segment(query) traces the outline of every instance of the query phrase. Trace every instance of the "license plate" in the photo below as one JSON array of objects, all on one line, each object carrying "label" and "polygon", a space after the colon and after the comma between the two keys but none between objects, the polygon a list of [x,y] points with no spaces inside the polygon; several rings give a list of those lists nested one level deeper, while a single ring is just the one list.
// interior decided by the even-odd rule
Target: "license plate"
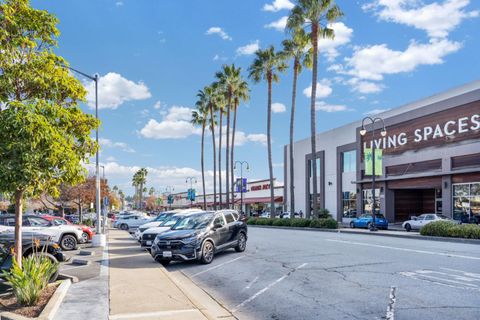
[{"label": "license plate", "polygon": [[146,241],[146,245],[152,245],[152,241]]},{"label": "license plate", "polygon": [[170,251],[164,251],[163,253],[163,257],[168,258],[172,257],[172,252]]}]

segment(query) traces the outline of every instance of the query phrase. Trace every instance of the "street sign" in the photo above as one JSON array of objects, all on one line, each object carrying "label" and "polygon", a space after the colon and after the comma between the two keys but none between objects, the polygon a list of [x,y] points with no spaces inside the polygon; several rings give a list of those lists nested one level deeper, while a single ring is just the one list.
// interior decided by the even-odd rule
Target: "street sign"
[{"label": "street sign", "polygon": [[187,194],[187,199],[191,201],[195,201],[195,189],[191,188],[193,189],[188,189]]},{"label": "street sign", "polygon": [[248,179],[244,178],[243,179],[237,178],[236,183],[236,192],[238,193],[243,192],[241,193],[246,193],[247,191],[247,180]]},{"label": "street sign", "polygon": [[107,196],[103,198],[103,202],[105,207],[107,207],[109,204],[109,199]]},{"label": "street sign", "polygon": [[168,195],[167,199],[167,203],[169,204],[173,204],[174,200],[174,199],[173,195]]}]

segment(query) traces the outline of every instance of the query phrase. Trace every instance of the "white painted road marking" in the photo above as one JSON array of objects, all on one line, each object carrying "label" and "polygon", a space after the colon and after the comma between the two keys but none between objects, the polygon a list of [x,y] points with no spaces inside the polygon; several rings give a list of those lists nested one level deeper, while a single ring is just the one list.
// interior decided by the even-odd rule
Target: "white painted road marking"
[{"label": "white painted road marking", "polygon": [[440,269],[445,270],[456,272],[462,273],[465,276],[471,277],[473,278],[480,279],[480,274],[478,273],[469,272],[456,269],[449,268],[445,268],[441,267]]},{"label": "white painted road marking", "polygon": [[333,239],[326,239],[326,241],[342,243],[349,244],[364,246],[380,248],[396,250],[401,251],[418,253],[425,254],[436,255],[450,257],[475,260],[480,260],[480,257],[469,256],[461,255],[446,253],[430,251],[412,249],[396,247],[381,245],[371,244],[358,242],[341,240]]},{"label": "white painted road marking", "polygon": [[296,268],[291,271],[290,272],[271,283],[269,285],[257,292],[249,298],[245,300],[230,311],[233,313],[237,311],[242,307],[252,301],[259,296],[286,278],[292,273],[299,269],[304,268],[307,264],[308,263],[303,263],[303,264]]},{"label": "white painted road marking", "polygon": [[387,307],[387,310],[385,319],[388,320],[394,320],[394,316],[396,299],[396,288],[397,287],[393,286],[390,288],[389,303]]},{"label": "white painted road marking", "polygon": [[240,259],[245,257],[245,255],[238,257],[234,259],[230,260],[220,264],[207,269],[199,272],[189,277],[195,277],[202,274],[220,267],[233,262]]},{"label": "white painted road marking", "polygon": [[464,289],[471,290],[480,291],[480,287],[476,284],[470,283],[475,281],[479,281],[479,279],[473,278],[469,278],[466,276],[457,274],[461,270],[455,270],[456,273],[450,273],[440,272],[432,270],[415,270],[417,271],[405,272],[399,272],[400,275],[414,279],[449,287],[460,289]]},{"label": "white painted road marking", "polygon": [[245,288],[246,289],[250,289],[253,284],[260,278],[258,276],[254,278]]},{"label": "white painted road marking", "polygon": [[186,313],[197,313],[195,312],[201,313],[196,309],[186,309],[184,310],[172,310],[155,312],[135,313],[134,313],[111,315],[109,317],[110,320],[125,319],[145,318],[158,317],[156,318],[160,319],[163,317],[179,315]]}]

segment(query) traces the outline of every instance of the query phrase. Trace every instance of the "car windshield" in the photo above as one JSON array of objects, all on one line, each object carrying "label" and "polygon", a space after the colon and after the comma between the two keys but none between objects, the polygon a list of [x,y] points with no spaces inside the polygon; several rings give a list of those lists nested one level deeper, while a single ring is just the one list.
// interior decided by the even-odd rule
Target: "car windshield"
[{"label": "car windshield", "polygon": [[162,214],[161,214],[155,218],[154,218],[153,222],[154,221],[158,222],[165,221],[168,216],[168,215],[164,213]]},{"label": "car windshield", "polygon": [[179,219],[183,217],[182,216],[176,215],[171,215],[167,217],[160,225],[162,227],[172,226],[176,224]]},{"label": "car windshield", "polygon": [[28,217],[28,220],[30,224],[30,226],[36,226],[47,227],[51,225],[49,221],[45,219],[38,217]]},{"label": "car windshield", "polygon": [[450,219],[446,216],[441,214],[437,214],[437,216],[438,218],[447,220]]},{"label": "car windshield", "polygon": [[198,229],[206,228],[211,221],[214,215],[213,213],[209,212],[205,212],[184,217],[177,222],[172,228],[172,230],[179,230]]}]

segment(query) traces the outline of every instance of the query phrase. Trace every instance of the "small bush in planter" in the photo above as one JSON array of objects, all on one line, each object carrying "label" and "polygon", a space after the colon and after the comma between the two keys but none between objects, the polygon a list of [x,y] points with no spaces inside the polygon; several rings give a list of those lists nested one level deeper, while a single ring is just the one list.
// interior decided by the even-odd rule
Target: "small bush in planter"
[{"label": "small bush in planter", "polygon": [[52,275],[56,273],[58,267],[58,263],[52,263],[52,261],[46,257],[35,253],[27,257],[22,259],[22,268],[19,267],[14,258],[13,261],[13,265],[9,272],[3,270],[3,275],[6,281],[11,285],[18,304],[25,306],[31,306],[37,304],[42,292],[47,286]]},{"label": "small bush in planter", "polygon": [[326,219],[331,218],[331,216],[328,209],[324,208],[318,210],[318,219]]},{"label": "small bush in planter", "polygon": [[448,237],[449,235],[449,230],[455,225],[453,222],[449,221],[437,221],[429,223],[428,224],[421,228],[420,233],[421,235],[430,236],[435,236]]},{"label": "small bush in planter", "polygon": [[470,239],[480,239],[480,226],[471,224],[464,224],[460,225],[455,225],[450,228],[448,234],[449,237],[463,238]]},{"label": "small bush in planter", "polygon": [[252,217],[247,220],[247,224],[251,225],[255,225],[257,220],[257,218],[253,217]]},{"label": "small bush in planter", "polygon": [[338,227],[338,222],[335,220],[331,218],[328,218],[324,219],[315,219],[311,221],[310,226],[310,227],[315,228],[335,229],[339,228]]},{"label": "small bush in planter", "polygon": [[290,226],[295,227],[309,227],[311,222],[311,220],[302,218],[295,218],[297,219],[292,219],[291,222]]},{"label": "small bush in planter", "polygon": [[274,219],[270,218],[258,218],[256,222],[256,225],[272,225]]},{"label": "small bush in planter", "polygon": [[291,222],[289,218],[275,218],[272,225],[275,226],[290,226],[291,224]]}]

